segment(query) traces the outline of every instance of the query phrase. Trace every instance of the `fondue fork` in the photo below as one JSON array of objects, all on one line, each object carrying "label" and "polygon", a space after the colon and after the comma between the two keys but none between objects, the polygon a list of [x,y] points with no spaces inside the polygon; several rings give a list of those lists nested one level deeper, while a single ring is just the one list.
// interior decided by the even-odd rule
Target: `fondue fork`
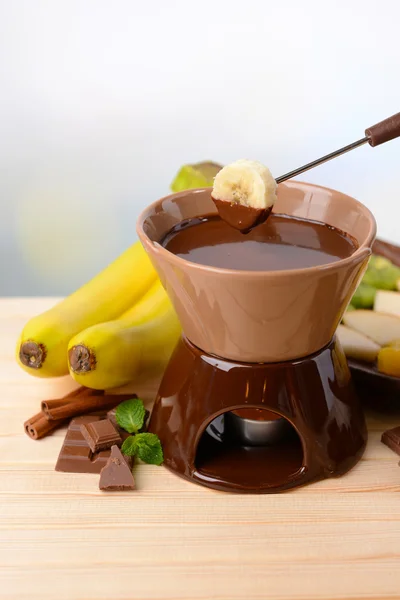
[{"label": "fondue fork", "polygon": [[366,129],[364,137],[346,146],[285,174],[277,178],[276,181],[278,184],[294,177],[324,163],[363,145],[367,143],[374,147],[396,138],[400,136],[400,113],[398,113]]},{"label": "fondue fork", "polygon": [[277,185],[328,161],[367,143],[374,147],[400,136],[400,112],[383,121],[366,129],[364,137],[346,146],[285,174],[275,179],[267,167],[259,162],[241,159],[222,168],[215,177],[211,197],[222,220],[243,233],[248,233],[255,227],[265,222],[270,214],[276,198],[276,189]]}]

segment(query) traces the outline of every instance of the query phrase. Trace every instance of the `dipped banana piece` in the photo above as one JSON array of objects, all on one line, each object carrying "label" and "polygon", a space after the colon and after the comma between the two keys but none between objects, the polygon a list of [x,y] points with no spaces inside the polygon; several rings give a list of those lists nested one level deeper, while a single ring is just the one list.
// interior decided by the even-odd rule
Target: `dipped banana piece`
[{"label": "dipped banana piece", "polygon": [[212,197],[221,218],[231,226],[245,233],[265,221],[268,217],[276,200],[276,194],[277,184],[268,168],[259,162],[241,159],[226,166],[218,172],[215,178],[212,193]]}]

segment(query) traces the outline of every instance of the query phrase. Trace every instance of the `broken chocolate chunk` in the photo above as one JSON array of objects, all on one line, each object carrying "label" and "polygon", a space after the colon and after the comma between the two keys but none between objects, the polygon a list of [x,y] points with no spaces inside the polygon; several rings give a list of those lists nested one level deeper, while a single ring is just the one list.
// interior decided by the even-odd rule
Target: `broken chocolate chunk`
[{"label": "broken chocolate chunk", "polygon": [[103,491],[123,491],[135,489],[135,482],[131,470],[118,447],[114,444],[111,449],[111,454],[106,464],[100,474],[99,488]]},{"label": "broken chocolate chunk", "polygon": [[[75,473],[95,473],[99,474],[108,461],[111,452],[110,449],[93,453],[90,448],[81,431],[81,425],[104,419],[104,412],[100,415],[87,415],[75,418],[71,422],[68,428],[64,442],[61,449],[55,469],[57,471]],[[126,456],[125,459],[132,467],[133,457]],[[123,440],[130,436],[127,432],[123,432],[121,436]]]},{"label": "broken chocolate chunk", "polygon": [[101,420],[97,420],[87,423],[81,424],[81,432],[88,444],[92,452],[98,452],[109,449],[114,445],[122,445],[122,439],[119,433],[109,419],[103,419]]},{"label": "broken chocolate chunk", "polygon": [[103,416],[85,415],[72,420],[68,428],[64,442],[61,449],[55,469],[57,471],[76,473],[99,473],[106,463],[110,455],[110,450],[93,453],[90,449],[81,431],[81,425],[105,418]]},{"label": "broken chocolate chunk", "polygon": [[381,438],[381,442],[390,448],[394,452],[398,455],[400,455],[400,426],[387,430],[383,433]]}]

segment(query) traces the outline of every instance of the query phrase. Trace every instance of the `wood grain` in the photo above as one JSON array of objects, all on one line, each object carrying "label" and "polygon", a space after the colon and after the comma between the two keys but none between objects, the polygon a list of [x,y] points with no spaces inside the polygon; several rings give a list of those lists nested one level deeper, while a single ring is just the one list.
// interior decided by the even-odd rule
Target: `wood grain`
[{"label": "wood grain", "polygon": [[[400,421],[386,416],[368,414],[369,440],[365,455],[357,467],[343,478],[327,480],[287,494],[256,496],[229,495],[205,489],[181,480],[162,468],[144,465],[136,466],[137,492],[106,495],[98,491],[98,476],[56,473],[54,466],[63,438],[64,430],[36,443],[23,433],[23,421],[38,409],[40,400],[59,396],[75,386],[70,379],[42,380],[29,377],[14,362],[14,348],[18,332],[29,317],[50,307],[55,299],[0,299],[0,478],[0,597],[9,600],[104,600],[135,599],[201,600],[321,599],[400,598],[400,470],[397,457],[380,442],[381,431]],[[138,392],[150,407],[158,382],[146,382],[129,390]]]}]

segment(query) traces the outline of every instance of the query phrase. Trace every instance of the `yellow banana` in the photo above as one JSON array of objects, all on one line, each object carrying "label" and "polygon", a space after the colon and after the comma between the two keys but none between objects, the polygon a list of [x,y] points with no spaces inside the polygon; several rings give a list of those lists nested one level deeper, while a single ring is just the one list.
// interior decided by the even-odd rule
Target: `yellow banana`
[{"label": "yellow banana", "polygon": [[31,319],[24,328],[17,345],[17,359],[22,368],[33,375],[41,377],[51,377],[64,375],[68,373],[67,349],[69,340],[80,331],[95,324],[117,318],[136,302],[151,286],[157,279],[157,274],[139,241],[129,248],[104,270],[75,292],[46,312]]},{"label": "yellow banana", "polygon": [[138,325],[149,320],[167,308],[172,306],[170,301],[159,279],[156,280],[145,294],[141,297],[137,303],[132,306],[116,320],[127,327],[134,325]]},{"label": "yellow banana", "polygon": [[174,310],[161,284],[157,282],[145,296],[132,309],[116,320],[99,324],[89,328],[75,336],[69,343],[68,354],[71,376],[78,382],[93,389],[107,389],[124,385],[135,378],[138,374],[159,372],[166,364],[178,340],[181,328]]}]

